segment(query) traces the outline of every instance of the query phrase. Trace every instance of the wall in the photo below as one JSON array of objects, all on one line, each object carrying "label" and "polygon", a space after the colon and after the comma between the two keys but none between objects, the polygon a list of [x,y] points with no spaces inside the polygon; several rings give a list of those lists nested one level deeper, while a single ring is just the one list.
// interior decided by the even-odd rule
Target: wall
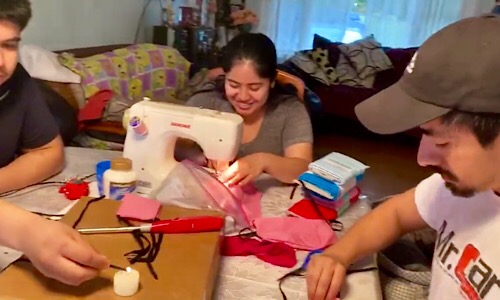
[{"label": "wall", "polygon": [[[33,18],[23,34],[23,42],[38,45],[50,50],[56,50],[114,44],[133,43],[139,23],[140,17],[145,4],[150,0],[32,0]],[[151,25],[161,23],[161,12],[159,0],[152,0],[139,27],[138,42],[151,41]]]}]

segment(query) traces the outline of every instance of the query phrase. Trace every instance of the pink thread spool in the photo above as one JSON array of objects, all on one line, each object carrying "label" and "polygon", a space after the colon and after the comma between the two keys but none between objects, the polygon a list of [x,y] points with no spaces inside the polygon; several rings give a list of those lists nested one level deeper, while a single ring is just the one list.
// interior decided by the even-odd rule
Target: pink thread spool
[{"label": "pink thread spool", "polygon": [[146,125],[141,121],[139,117],[135,116],[130,119],[129,123],[132,128],[135,132],[136,134],[141,135],[146,135],[148,131]]}]

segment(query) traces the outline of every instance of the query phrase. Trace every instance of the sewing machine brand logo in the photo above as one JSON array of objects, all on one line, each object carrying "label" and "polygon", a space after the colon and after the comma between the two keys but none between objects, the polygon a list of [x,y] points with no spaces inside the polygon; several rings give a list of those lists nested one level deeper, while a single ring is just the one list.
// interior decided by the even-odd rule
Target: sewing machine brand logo
[{"label": "sewing machine brand logo", "polygon": [[170,125],[174,127],[176,127],[190,129],[191,125],[190,124],[186,124],[175,122],[171,122],[171,124]]}]

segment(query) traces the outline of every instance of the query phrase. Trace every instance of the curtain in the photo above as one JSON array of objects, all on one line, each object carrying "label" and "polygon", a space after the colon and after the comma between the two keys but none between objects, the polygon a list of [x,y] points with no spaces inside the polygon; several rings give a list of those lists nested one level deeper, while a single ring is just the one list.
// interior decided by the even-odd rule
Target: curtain
[{"label": "curtain", "polygon": [[254,0],[250,1],[246,1],[247,7],[255,11],[258,15],[260,20],[254,31],[262,32],[269,36],[275,43],[278,51],[278,56],[281,58],[288,56],[299,50],[311,48],[313,39],[314,33],[327,36],[333,40],[342,40],[346,30],[350,13],[354,0]]},{"label": "curtain", "polygon": [[494,0],[252,0],[248,0],[246,5],[258,14],[260,21],[254,31],[265,33],[275,42],[280,59],[300,50],[311,49],[313,37],[315,33],[334,41],[348,43],[371,34],[384,46],[391,47],[415,47],[420,45],[432,34],[443,27],[462,18],[478,15],[491,11],[494,5]]},{"label": "curtain", "polygon": [[365,35],[373,34],[376,40],[385,46],[392,47],[415,47],[420,45],[432,34],[443,27],[460,19],[461,17],[461,8],[464,2],[469,0],[407,0],[403,1],[399,0],[367,0],[367,6],[365,18]]}]

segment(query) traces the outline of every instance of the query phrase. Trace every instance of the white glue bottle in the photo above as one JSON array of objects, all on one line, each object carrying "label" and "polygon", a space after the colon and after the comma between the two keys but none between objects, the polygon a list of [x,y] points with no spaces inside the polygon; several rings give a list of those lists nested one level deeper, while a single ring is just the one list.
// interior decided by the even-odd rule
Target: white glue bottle
[{"label": "white glue bottle", "polygon": [[116,158],[111,160],[111,168],[105,171],[103,175],[103,188],[106,198],[111,199],[117,200],[121,200],[126,193],[132,193],[136,188],[136,173],[132,169],[132,161],[127,158]]}]

